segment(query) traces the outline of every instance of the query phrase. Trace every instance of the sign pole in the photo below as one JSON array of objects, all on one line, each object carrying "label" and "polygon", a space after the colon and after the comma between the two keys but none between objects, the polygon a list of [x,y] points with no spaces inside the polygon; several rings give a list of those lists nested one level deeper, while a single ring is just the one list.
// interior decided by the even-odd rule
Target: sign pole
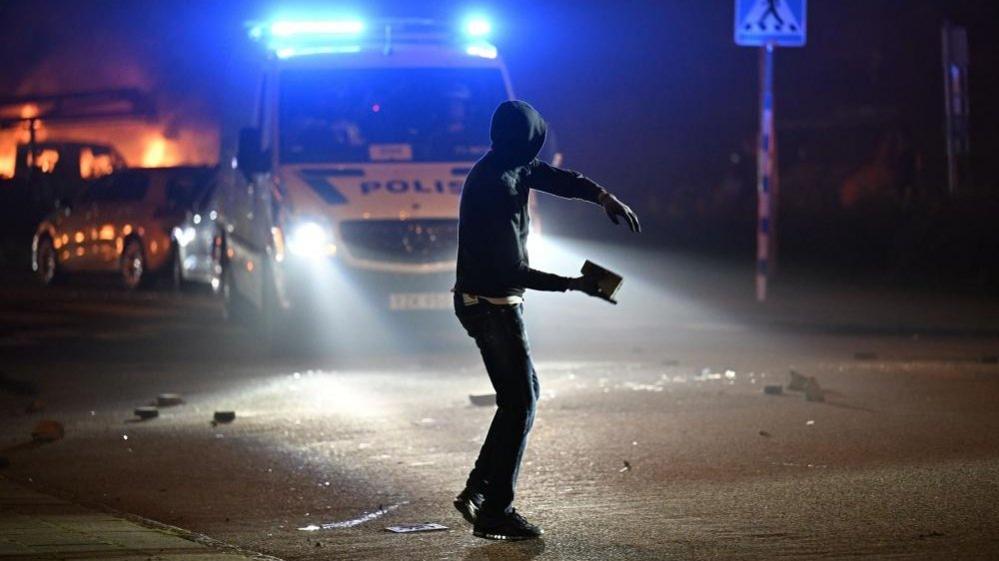
[{"label": "sign pole", "polygon": [[777,179],[776,142],[774,126],[773,85],[773,68],[774,46],[771,42],[760,48],[760,101],[759,144],[757,165],[758,173],[757,191],[758,195],[756,286],[756,297],[759,302],[766,302],[768,281],[773,267],[771,250],[776,240],[772,219],[775,206],[774,191]]}]

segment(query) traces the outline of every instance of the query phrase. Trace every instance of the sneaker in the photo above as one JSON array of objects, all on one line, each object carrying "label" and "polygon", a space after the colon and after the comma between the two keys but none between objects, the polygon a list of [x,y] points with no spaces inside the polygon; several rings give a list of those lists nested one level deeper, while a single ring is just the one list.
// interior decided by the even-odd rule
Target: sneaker
[{"label": "sneaker", "polygon": [[541,528],[530,523],[522,516],[513,509],[511,512],[494,517],[490,516],[480,516],[474,525],[473,535],[481,538],[499,540],[522,540],[538,538],[544,533]]},{"label": "sneaker", "polygon": [[474,491],[469,488],[465,488],[454,500],[453,505],[467,522],[474,525],[478,517],[479,513],[484,497],[482,493]]}]

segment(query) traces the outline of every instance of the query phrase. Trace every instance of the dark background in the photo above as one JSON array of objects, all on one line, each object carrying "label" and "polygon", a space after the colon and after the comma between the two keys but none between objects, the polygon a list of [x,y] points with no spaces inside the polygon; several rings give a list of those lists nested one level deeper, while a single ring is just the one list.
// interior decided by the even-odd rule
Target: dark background
[{"label": "dark background", "polygon": [[[991,288],[996,282],[997,236],[992,232],[999,181],[999,119],[996,68],[999,9],[994,2],[963,0],[849,0],[809,3],[808,47],[777,50],[776,91],[781,167],[781,254],[788,262],[811,266],[889,271],[894,278],[948,277]],[[752,258],[754,207],[752,142],[757,120],[758,50],[733,45],[730,0],[636,2],[369,2],[337,5],[337,10],[366,17],[417,16],[459,20],[470,12],[489,14],[494,23],[494,40],[508,65],[517,95],[535,104],[554,126],[568,166],[584,171],[630,202],[648,225],[647,243]],[[172,119],[214,124],[245,120],[246,96],[258,66],[259,47],[246,39],[245,21],[282,13],[307,14],[330,10],[329,3],[298,4],[294,12],[267,2],[77,1],[6,1],[0,9],[7,28],[0,40],[5,69],[0,78],[0,93],[28,94],[136,84],[154,93]],[[946,194],[939,26],[946,20],[967,27],[970,41],[971,175],[963,191],[955,197]],[[844,180],[876,158],[880,139],[897,130],[920,162],[914,197],[881,199],[863,208],[841,209],[838,192]],[[589,230],[581,211],[569,209],[550,222],[558,230],[580,235]]]}]

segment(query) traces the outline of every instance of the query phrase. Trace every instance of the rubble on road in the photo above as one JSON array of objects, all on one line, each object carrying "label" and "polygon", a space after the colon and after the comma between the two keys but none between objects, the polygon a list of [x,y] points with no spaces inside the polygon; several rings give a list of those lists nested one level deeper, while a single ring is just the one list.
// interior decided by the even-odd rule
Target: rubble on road
[{"label": "rubble on road", "polygon": [[792,369],[789,373],[789,381],[786,388],[790,391],[804,391],[809,378]]},{"label": "rubble on road", "polygon": [[35,426],[31,433],[32,439],[37,442],[53,442],[63,438],[66,434],[62,424],[56,421],[50,420],[40,420]]},{"label": "rubble on road", "polygon": [[147,420],[155,418],[159,416],[159,412],[157,407],[151,406],[141,406],[134,409],[135,416],[142,420]]},{"label": "rubble on road", "polygon": [[783,386],[779,385],[766,385],[764,388],[764,393],[768,395],[783,395]]},{"label": "rubble on road", "polygon": [[156,406],[161,407],[168,407],[180,405],[184,403],[184,401],[181,395],[176,393],[162,393],[157,396],[156,402]]},{"label": "rubble on road", "polygon": [[237,414],[233,411],[214,411],[213,422],[216,423],[229,423],[235,420]]},{"label": "rubble on road", "polygon": [[427,522],[425,523],[404,523],[386,527],[384,530],[395,533],[409,533],[422,532],[441,531],[448,530],[448,527],[440,524]]}]

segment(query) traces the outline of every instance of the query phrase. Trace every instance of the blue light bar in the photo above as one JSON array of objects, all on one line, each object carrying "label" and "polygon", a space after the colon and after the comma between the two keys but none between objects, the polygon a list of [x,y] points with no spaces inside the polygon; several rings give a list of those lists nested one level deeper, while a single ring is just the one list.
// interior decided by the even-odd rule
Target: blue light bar
[{"label": "blue light bar", "polygon": [[364,30],[364,23],[358,20],[319,20],[317,21],[275,21],[270,26],[271,35],[277,37],[288,37],[298,35],[355,35]]},{"label": "blue light bar", "polygon": [[312,47],[303,47],[299,48],[291,47],[287,47],[279,48],[274,51],[276,56],[280,59],[312,55],[331,54],[356,53],[361,51],[361,45],[342,45],[340,46]]}]

